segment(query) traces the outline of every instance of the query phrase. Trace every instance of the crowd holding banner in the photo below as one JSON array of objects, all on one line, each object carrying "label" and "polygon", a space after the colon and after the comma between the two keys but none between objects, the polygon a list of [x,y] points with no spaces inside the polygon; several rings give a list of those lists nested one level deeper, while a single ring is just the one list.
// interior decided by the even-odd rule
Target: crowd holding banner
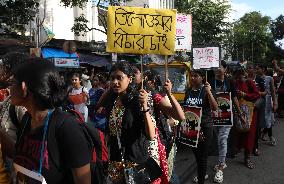
[{"label": "crowd holding banner", "polygon": [[[56,70],[56,64],[40,58],[33,58],[18,54],[4,55],[2,65],[8,69],[1,71],[3,88],[10,88],[9,94],[1,104],[0,118],[1,122],[1,150],[6,158],[0,158],[0,181],[21,183],[70,183],[83,184],[96,183],[121,184],[125,183],[136,184],[157,184],[180,183],[175,179],[176,173],[173,165],[177,148],[176,141],[192,148],[197,164],[197,176],[193,178],[193,182],[203,184],[208,177],[207,170],[207,162],[214,131],[217,136],[218,162],[214,168],[215,172],[213,182],[222,183],[228,149],[228,139],[231,132],[235,131],[235,154],[244,148],[245,152],[244,165],[253,170],[254,164],[250,158],[253,153],[257,156],[259,133],[264,140],[267,132],[272,145],[277,145],[272,135],[272,125],[275,121],[273,113],[277,108],[277,104],[273,79],[267,76],[265,66],[257,66],[257,76],[246,77],[246,69],[240,66],[236,71],[229,71],[226,62],[220,60],[220,46],[208,45],[191,47],[191,16],[179,14],[174,10],[161,10],[146,8],[110,6],[108,12],[108,36],[107,51],[114,53],[153,54],[165,56],[165,80],[152,70],[144,70],[142,61],[141,67],[125,62],[116,62],[110,70],[107,77],[100,73],[88,76],[77,73],[73,73],[70,79],[62,79]],[[177,51],[192,51],[192,69],[190,73],[190,86],[186,86],[184,101],[181,105],[172,93],[173,85],[168,78],[167,57]],[[10,109],[11,104],[17,109],[21,107],[21,117]],[[207,78],[209,70],[214,71],[214,78]],[[284,73],[274,60],[275,69]],[[11,166],[4,169],[4,163]],[[20,62],[20,66],[12,71]],[[12,140],[11,131],[15,135]],[[60,60],[60,65],[65,63]]]}]

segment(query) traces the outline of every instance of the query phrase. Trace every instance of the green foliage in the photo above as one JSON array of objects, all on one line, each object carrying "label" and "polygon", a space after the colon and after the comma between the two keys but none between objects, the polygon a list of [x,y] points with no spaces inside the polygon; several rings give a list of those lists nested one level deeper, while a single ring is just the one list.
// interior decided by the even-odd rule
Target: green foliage
[{"label": "green foliage", "polygon": [[193,40],[193,44],[221,44],[225,37],[228,33],[230,26],[230,24],[227,19],[229,15],[230,9],[231,11],[231,6],[228,0],[179,0],[177,3],[178,12],[182,13],[191,14],[192,18],[193,35],[192,33]]},{"label": "green foliage", "polygon": [[247,13],[237,21],[234,24],[233,30],[232,41],[234,45],[233,58],[237,60],[248,59],[252,61],[260,62],[266,60],[266,55],[269,49],[270,49],[269,45],[273,42],[272,35],[270,31],[270,27],[271,21],[270,17],[264,16],[259,12],[254,11],[254,12]]},{"label": "green foliage", "polygon": [[38,12],[39,2],[38,0],[8,0],[1,3],[0,4],[0,13],[1,21],[0,28],[5,30],[7,32],[25,32],[25,27],[29,22],[33,20],[37,12]]},{"label": "green foliage", "polygon": [[271,29],[273,36],[274,40],[279,40],[284,39],[284,16],[282,15],[281,15],[278,17],[273,21],[272,20]]},{"label": "green foliage", "polygon": [[69,7],[74,7],[79,6],[77,7],[83,8],[86,4],[88,1],[89,0],[60,0],[60,2],[64,5],[62,6]]}]

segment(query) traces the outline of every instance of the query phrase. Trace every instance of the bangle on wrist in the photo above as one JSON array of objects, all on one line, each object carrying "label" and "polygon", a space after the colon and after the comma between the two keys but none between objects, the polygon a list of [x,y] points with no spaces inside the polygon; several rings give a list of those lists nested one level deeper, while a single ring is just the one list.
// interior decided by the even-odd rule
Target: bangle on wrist
[{"label": "bangle on wrist", "polygon": [[147,110],[145,110],[144,109],[140,111],[143,113],[145,113],[150,111],[150,108],[145,109]]}]

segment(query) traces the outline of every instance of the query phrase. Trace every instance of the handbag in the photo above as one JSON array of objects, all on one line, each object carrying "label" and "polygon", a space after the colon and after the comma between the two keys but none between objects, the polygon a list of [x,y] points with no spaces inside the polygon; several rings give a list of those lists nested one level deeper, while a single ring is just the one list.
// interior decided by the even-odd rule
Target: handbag
[{"label": "handbag", "polygon": [[248,132],[250,129],[251,124],[252,120],[253,113],[254,107],[254,103],[247,101],[243,99],[242,98],[239,102],[242,115],[245,121],[246,122],[242,122],[240,117],[236,115],[234,117],[234,122],[236,129],[240,132]]}]

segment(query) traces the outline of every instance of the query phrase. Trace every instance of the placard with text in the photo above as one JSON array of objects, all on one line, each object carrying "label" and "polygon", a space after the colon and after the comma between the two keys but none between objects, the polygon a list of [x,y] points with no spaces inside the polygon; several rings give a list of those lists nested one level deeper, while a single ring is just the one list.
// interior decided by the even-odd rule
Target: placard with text
[{"label": "placard with text", "polygon": [[108,9],[108,21],[107,44],[107,52],[125,53],[142,54],[152,54],[169,55],[173,55],[175,51],[175,44],[176,22],[176,10],[162,9],[143,8],[137,7],[128,7],[110,6]]}]

